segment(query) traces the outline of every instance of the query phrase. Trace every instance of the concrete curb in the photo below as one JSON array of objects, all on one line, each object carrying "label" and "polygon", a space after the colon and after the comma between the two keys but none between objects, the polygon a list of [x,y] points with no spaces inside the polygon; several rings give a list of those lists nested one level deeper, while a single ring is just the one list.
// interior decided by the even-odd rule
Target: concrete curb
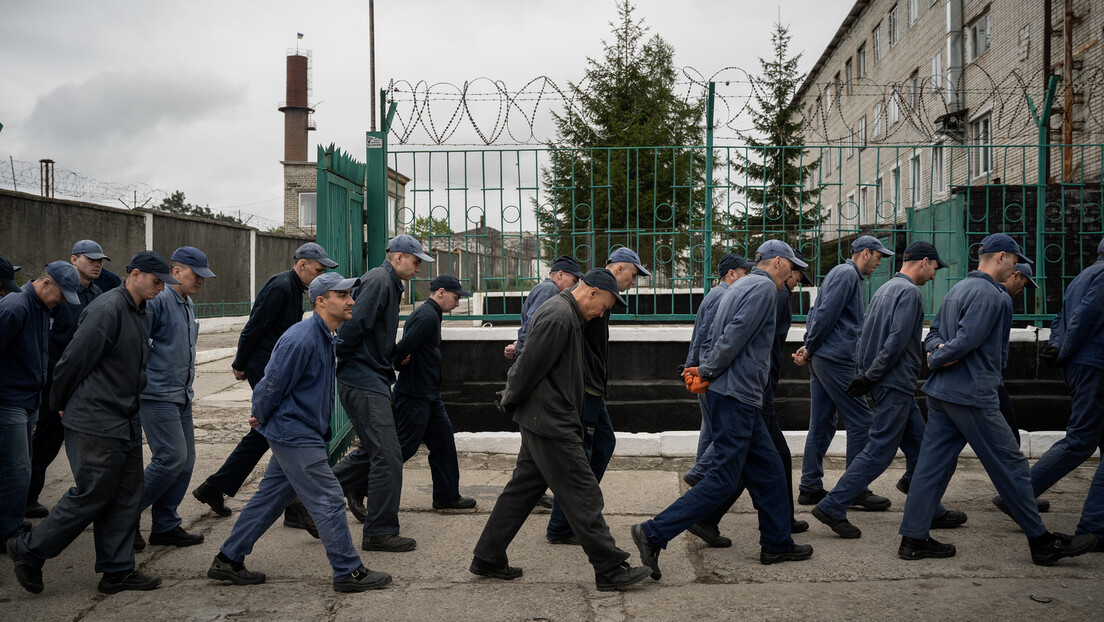
[{"label": "concrete curb", "polygon": [[236,347],[223,347],[200,351],[196,352],[196,365],[200,365],[232,357],[236,355]]}]

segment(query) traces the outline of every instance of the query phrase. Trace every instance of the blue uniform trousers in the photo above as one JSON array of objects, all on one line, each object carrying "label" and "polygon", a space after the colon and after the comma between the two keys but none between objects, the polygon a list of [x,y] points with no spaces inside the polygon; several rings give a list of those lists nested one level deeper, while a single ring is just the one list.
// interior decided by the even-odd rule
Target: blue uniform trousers
[{"label": "blue uniform trousers", "polygon": [[180,525],[182,520],[177,510],[187,491],[193,470],[196,456],[195,452],[192,404],[190,400],[185,404],[143,399],[140,403],[140,416],[144,433],[150,449],[150,460],[144,471],[144,490],[139,512],[151,506],[152,533],[167,532]]},{"label": "blue uniform trousers", "polygon": [[854,363],[842,363],[814,355],[810,363],[810,391],[811,403],[809,429],[803,457],[800,491],[814,492],[823,488],[823,458],[834,436],[837,426],[837,412],[843,419],[847,434],[846,451],[846,466],[850,464],[866,445],[872,418],[871,410],[864,399],[846,396],[846,389],[857,373]]},{"label": "blue uniform trousers", "polygon": [[26,505],[31,474],[31,436],[35,423],[35,410],[17,407],[0,405],[0,539],[5,539],[17,534],[23,521],[23,516]]},{"label": "blue uniform trousers", "polygon": [[701,416],[701,422],[695,462],[687,474],[693,480],[700,481],[711,466],[714,452],[712,445],[713,439],[712,428],[709,420],[707,399],[705,395],[699,393],[698,399]]},{"label": "blue uniform trousers", "polygon": [[1081,518],[1076,530],[1076,534],[1093,534],[1104,539],[1104,459],[1098,466],[1083,507]]},{"label": "blue uniform trousers", "polygon": [[1063,369],[1063,375],[1072,398],[1071,413],[1065,437],[1050,447],[1031,469],[1031,482],[1035,496],[1039,496],[1067,474],[1080,465],[1098,448],[1104,447],[1104,369],[1069,362]]}]

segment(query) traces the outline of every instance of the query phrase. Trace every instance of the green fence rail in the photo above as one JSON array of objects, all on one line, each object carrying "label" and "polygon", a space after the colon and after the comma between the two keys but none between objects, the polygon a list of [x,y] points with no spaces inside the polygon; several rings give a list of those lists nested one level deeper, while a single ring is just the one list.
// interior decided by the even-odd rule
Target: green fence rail
[{"label": "green fence rail", "polygon": [[203,318],[233,316],[248,316],[251,306],[249,301],[231,302],[221,301],[219,302],[196,302],[196,318]]}]

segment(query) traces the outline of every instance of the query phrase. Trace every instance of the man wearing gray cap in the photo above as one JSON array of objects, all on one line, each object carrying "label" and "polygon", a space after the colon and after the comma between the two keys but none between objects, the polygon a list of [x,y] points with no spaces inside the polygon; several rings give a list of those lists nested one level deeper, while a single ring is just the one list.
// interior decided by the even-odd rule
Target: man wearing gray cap
[{"label": "man wearing gray cap", "polygon": [[[203,535],[185,532],[177,509],[187,491],[195,460],[194,431],[192,417],[193,381],[195,377],[196,344],[199,330],[193,298],[208,278],[215,278],[205,254],[195,247],[181,246],[170,256],[172,275],[179,283],[167,287],[147,305],[150,333],[151,350],[147,365],[147,384],[141,395],[139,415],[150,451],[150,460],[144,471],[144,487],[139,513],[152,506],[152,526],[149,541],[154,545],[192,546],[203,542]],[[135,535],[135,548],[144,548],[140,528]]]},{"label": "man wearing gray cap", "polygon": [[351,319],[341,326],[337,351],[341,364],[338,374],[338,393],[359,439],[359,447],[334,466],[333,471],[352,504],[359,502],[357,490],[367,483],[362,549],[392,552],[414,551],[416,540],[399,535],[398,511],[402,485],[402,452],[397,433],[391,397],[391,386],[395,379],[395,351],[400,300],[404,289],[403,283],[419,273],[421,262],[432,262],[416,239],[408,235],[397,235],[389,241],[384,262],[361,277],[360,284],[354,294],[357,303]]},{"label": "man wearing gray cap", "polygon": [[46,373],[50,311],[66,299],[75,300],[78,280],[74,267],[60,261],[55,261],[48,265],[40,277],[0,299],[0,364],[4,377],[0,385],[0,541],[5,541],[21,532],[30,476],[30,438],[40,401]]},{"label": "man wearing gray cap", "polygon": [[33,518],[45,517],[49,511],[39,500],[48,467],[56,458],[61,449],[64,438],[64,429],[58,412],[49,405],[49,395],[53,382],[53,371],[62,354],[72,339],[81,313],[86,306],[103,292],[95,281],[102,274],[103,261],[111,261],[99,244],[91,240],[80,240],[73,245],[69,261],[75,267],[80,282],[75,303],[64,302],[55,309],[49,335],[49,356],[45,386],[32,441],[31,476],[26,505],[25,516]]},{"label": "man wearing gray cap", "polygon": [[[880,265],[883,258],[894,255],[877,238],[864,234],[851,244],[851,258],[831,269],[819,287],[816,301],[807,316],[804,344],[792,357],[798,366],[810,365],[810,421],[803,459],[798,504],[815,505],[828,494],[823,485],[823,458],[836,431],[837,412],[843,419],[847,431],[846,464],[850,464],[867,443],[872,414],[866,400],[846,395],[847,387],[855,375],[855,347],[861,332],[864,314],[862,281]],[[853,505],[859,509],[879,511],[888,509],[891,504],[889,499],[864,489],[854,500]]]},{"label": "man wearing gray cap", "polygon": [[573,288],[582,275],[579,265],[575,259],[568,255],[561,255],[551,264],[549,276],[530,290],[521,309],[521,324],[519,328],[517,340],[504,348],[504,354],[507,359],[517,358],[522,352],[529,322],[533,314],[543,303],[565,289]]},{"label": "man wearing gray cap", "polygon": [[136,572],[132,543],[138,520],[143,484],[141,428],[138,415],[139,396],[146,383],[145,368],[150,349],[146,305],[168,284],[177,284],[165,259],[153,251],[140,251],[130,260],[125,284],[99,297],[84,310],[72,341],[55,368],[54,383],[50,397],[53,407],[62,412],[65,429],[65,446],[75,482],[33,532],[8,541],[7,552],[15,562],[15,573],[22,587],[36,594],[44,589],[41,570],[46,561],[59,555],[93,522],[97,572],[104,573],[97,589],[108,595],[126,590],[150,590],[160,586],[160,578]]},{"label": "man wearing gray cap", "polygon": [[[272,350],[280,336],[290,327],[302,319],[302,304],[303,296],[311,282],[328,268],[335,268],[339,265],[331,260],[323,247],[312,241],[299,246],[294,255],[294,264],[291,269],[271,276],[258,292],[247,322],[239,338],[236,355],[231,367],[236,379],[248,381],[252,389],[262,378]],[[268,442],[252,428],[240,441],[217,472],[211,475],[192,492],[193,496],[210,507],[218,516],[230,516],[231,510],[225,504],[224,495],[234,496],[268,449]],[[309,518],[298,504],[293,504],[285,514],[284,526],[309,529]]]},{"label": "man wearing gray cap", "polygon": [[594,570],[598,591],[618,590],[638,582],[648,575],[649,569],[626,564],[629,554],[618,548],[601,513],[605,501],[582,444],[580,425],[584,402],[583,321],[593,321],[608,311],[616,301],[624,303],[617,280],[609,270],[597,268],[586,273],[574,290],[562,292],[538,308],[531,321],[526,353],[510,368],[499,406],[501,412],[512,415],[521,432],[522,443],[513,475],[499,496],[476,545],[470,570],[473,574],[511,581],[523,575],[522,569],[509,565],[506,550],[547,488],[551,488]]},{"label": "man wearing gray cap", "polygon": [[9,261],[0,254],[0,298],[10,293],[17,293],[21,289],[14,279],[15,273],[21,270],[21,266],[15,266]]}]

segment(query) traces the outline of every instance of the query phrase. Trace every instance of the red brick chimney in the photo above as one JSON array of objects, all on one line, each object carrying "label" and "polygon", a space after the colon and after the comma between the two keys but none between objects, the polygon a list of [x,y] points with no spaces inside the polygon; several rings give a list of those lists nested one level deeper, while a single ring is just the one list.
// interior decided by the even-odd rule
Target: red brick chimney
[{"label": "red brick chimney", "polygon": [[315,129],[311,115],[314,111],[308,102],[309,92],[309,56],[297,52],[287,55],[287,79],[285,104],[278,109],[285,115],[284,162],[308,162],[308,132]]}]

